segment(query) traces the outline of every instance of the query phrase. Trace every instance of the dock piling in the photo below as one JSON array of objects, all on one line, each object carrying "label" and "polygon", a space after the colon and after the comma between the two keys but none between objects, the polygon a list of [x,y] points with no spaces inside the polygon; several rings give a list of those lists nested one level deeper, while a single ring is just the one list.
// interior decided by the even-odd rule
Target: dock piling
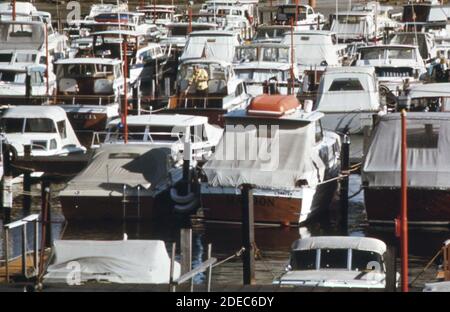
[{"label": "dock piling", "polygon": [[351,144],[349,136],[346,134],[344,134],[341,150],[341,173],[343,176],[340,183],[340,193],[341,215],[341,227],[346,233],[348,229],[348,206],[349,184],[349,180],[350,158],[350,144]]},{"label": "dock piling", "polygon": [[13,200],[12,187],[12,173],[11,160],[10,145],[2,143],[3,170],[4,174],[2,180],[2,197],[3,219],[3,224],[11,223],[11,212]]},{"label": "dock piling", "polygon": [[44,179],[41,182],[41,203],[42,221],[43,233],[42,237],[46,236],[45,237],[45,247],[52,247],[52,231],[51,220],[50,193],[50,184],[48,180]]},{"label": "dock piling", "polygon": [[252,285],[256,284],[255,277],[255,252],[254,248],[255,244],[254,239],[254,211],[253,192],[252,185],[248,184],[244,184],[241,186],[242,206],[242,244],[245,249],[243,253],[243,285]]},{"label": "dock piling", "polygon": [[[181,260],[181,274],[185,274],[190,271],[191,271],[192,267],[192,229],[190,228],[182,228],[180,232],[180,238]],[[193,279],[191,279],[191,293],[193,290]]]}]

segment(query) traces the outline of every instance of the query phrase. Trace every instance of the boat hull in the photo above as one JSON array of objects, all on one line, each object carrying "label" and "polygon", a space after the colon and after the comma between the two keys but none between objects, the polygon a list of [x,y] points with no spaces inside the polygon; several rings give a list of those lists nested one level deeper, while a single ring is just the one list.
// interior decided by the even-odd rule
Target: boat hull
[{"label": "boat hull", "polygon": [[[325,211],[329,206],[337,186],[336,182],[331,182],[321,185],[316,188],[302,188],[291,192],[281,191],[272,191],[254,190],[254,221],[260,223],[273,223],[287,225],[292,225],[301,224],[311,220],[321,212]],[[210,220],[242,222],[242,198],[239,192],[234,189],[220,188],[210,188],[202,186],[202,205],[205,218]]]},{"label": "boat hull", "polygon": [[[440,224],[450,224],[450,190],[438,190],[428,189],[408,188],[408,222],[427,225]],[[365,187],[364,194],[365,205],[369,222],[376,223],[388,223],[393,222],[395,218],[399,215],[401,202],[401,194],[399,188],[369,188]]]},{"label": "boat hull", "polygon": [[160,218],[169,215],[172,211],[169,199],[168,192],[164,192],[154,196],[140,196],[139,200],[136,196],[130,196],[125,199],[125,204],[123,196],[60,196],[60,200],[64,217],[68,221],[72,220],[76,221],[87,220],[108,220],[112,221],[132,219],[141,220],[147,220]]}]

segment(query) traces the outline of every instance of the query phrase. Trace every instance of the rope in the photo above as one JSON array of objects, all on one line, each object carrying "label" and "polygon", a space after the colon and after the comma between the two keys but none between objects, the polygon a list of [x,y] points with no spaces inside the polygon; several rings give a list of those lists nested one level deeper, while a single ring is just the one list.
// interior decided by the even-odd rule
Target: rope
[{"label": "rope", "polygon": [[217,262],[212,266],[213,268],[222,264],[236,257],[240,257],[245,250],[244,246],[243,248],[242,246],[241,249],[236,252],[232,255],[218,262]]},{"label": "rope", "polygon": [[442,253],[442,249],[440,249],[427,264],[422,270],[409,284],[409,286],[412,286],[415,281],[428,269],[438,256]]},{"label": "rope", "polygon": [[267,271],[271,273],[273,278],[274,278],[275,280],[276,276],[273,271],[268,264],[264,259],[261,251],[257,246],[255,242],[253,242],[253,247],[255,251],[255,259],[257,259],[261,260],[262,264],[263,264]]}]

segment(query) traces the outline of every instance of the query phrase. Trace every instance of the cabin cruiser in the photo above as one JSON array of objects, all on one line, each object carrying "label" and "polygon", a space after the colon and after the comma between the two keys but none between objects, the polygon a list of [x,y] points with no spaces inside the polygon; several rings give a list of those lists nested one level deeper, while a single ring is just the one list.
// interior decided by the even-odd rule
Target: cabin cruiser
[{"label": "cabin cruiser", "polygon": [[204,14],[210,12],[210,10],[213,10],[219,6],[224,7],[234,7],[234,8],[238,7],[244,9],[244,16],[247,15],[251,25],[253,26],[257,24],[259,14],[258,7],[259,0],[206,0],[201,6],[199,13]]},{"label": "cabin cruiser", "polygon": [[239,38],[234,32],[214,30],[212,31],[199,31],[191,32],[188,37],[183,53],[180,58],[180,61],[199,58],[210,59],[219,59],[228,62],[232,62],[234,58],[235,48],[241,44]]},{"label": "cabin cruiser", "polygon": [[414,45],[418,47],[421,56],[425,63],[425,64],[429,64],[433,62],[437,57],[437,51],[436,44],[434,39],[434,35],[430,33],[412,32],[398,32],[392,34],[389,40],[389,44],[396,45]]},{"label": "cabin cruiser", "polygon": [[20,105],[22,106],[10,107],[4,112],[0,121],[6,142],[11,145],[14,156],[24,156],[24,147],[28,145],[31,146],[31,156],[64,156],[69,154],[86,152],[86,150],[80,143],[63,109],[55,106],[34,106]]},{"label": "cabin cruiser", "polygon": [[212,17],[212,21],[218,24],[220,28],[221,28],[227,31],[231,31],[239,34],[241,38],[250,38],[253,36],[253,32],[254,20],[250,16],[248,10],[244,6],[238,5],[233,6],[227,5],[219,5],[212,8],[206,10],[208,15],[204,17],[200,16],[199,21],[207,22],[208,17]]},{"label": "cabin cruiser", "polygon": [[407,80],[411,83],[419,81],[426,73],[425,64],[416,45],[396,45],[392,44],[390,45],[379,45],[363,47],[359,48],[358,58],[354,61],[354,66],[358,67],[365,66],[374,66],[379,84],[391,91],[395,91],[400,86]]},{"label": "cabin cruiser", "polygon": [[319,236],[299,239],[292,244],[290,255],[289,263],[286,268],[286,272],[273,282],[274,285],[285,286],[316,287],[339,288],[356,288],[383,289],[387,287],[387,275],[391,273],[387,267],[388,258],[387,247],[383,241],[374,238],[364,237],[332,236]]},{"label": "cabin cruiser", "polygon": [[172,142],[165,145],[159,144],[122,143],[112,144],[103,144],[95,150],[91,161],[84,170],[67,183],[67,187],[59,193],[63,214],[66,220],[113,220],[120,221],[129,219],[142,220],[153,220],[172,215],[172,203],[169,197],[170,189],[180,183],[182,179],[182,162],[178,160],[178,151]]},{"label": "cabin cruiser", "polygon": [[[245,107],[250,98],[245,89],[244,81],[236,76],[231,63],[216,59],[194,59],[185,61],[179,66],[177,81],[176,94],[170,98],[168,108],[171,112],[196,115],[208,116],[211,124],[223,125],[222,115],[232,110]],[[189,80],[192,76],[194,67],[195,66],[205,69],[208,74],[208,93],[207,97],[198,97],[194,86],[189,86]]]},{"label": "cabin cruiser", "polygon": [[253,99],[247,109],[236,110],[225,115],[225,132],[213,156],[203,165],[201,181],[201,199],[204,217],[209,220],[228,221],[238,222],[242,220],[241,184],[253,184],[254,208],[254,221],[258,223],[299,224],[308,221],[329,205],[337,185],[327,180],[336,177],[339,173],[340,138],[337,134],[322,130],[320,120],[323,116],[321,112],[301,110],[296,96],[262,95]]},{"label": "cabin cruiser", "polygon": [[[325,22],[325,17],[320,13],[316,13],[313,8],[309,5],[303,4],[282,4],[277,6],[277,10],[275,18],[275,24],[282,25],[290,25],[291,21],[294,21],[294,26],[298,26],[298,30],[321,30]],[[297,17],[296,21],[293,20]],[[298,11],[296,12],[296,7]]]},{"label": "cabin cruiser", "polygon": [[328,68],[322,76],[317,95],[316,109],[324,114],[322,121],[322,125],[325,129],[339,133],[350,135],[351,144],[350,149],[350,162],[355,163],[360,162],[365,151],[362,147],[365,146],[364,141],[372,128],[373,124],[374,115],[384,114],[386,109],[381,105],[378,89],[377,80],[374,67],[346,67]]},{"label": "cabin cruiser", "polygon": [[[166,145],[170,143],[176,145],[175,149],[180,152],[180,158],[185,147],[186,135],[190,136],[190,145],[193,152],[194,160],[200,160],[211,155],[212,150],[218,143],[223,133],[223,129],[209,124],[207,118],[202,116],[157,114],[141,115],[127,116],[126,120],[128,128],[127,142],[134,144]],[[98,147],[98,143],[105,144],[111,144],[124,143],[124,137],[122,121],[118,118],[109,122],[105,132],[96,133],[94,137],[97,141],[90,147]],[[100,143],[100,136],[104,139]]]},{"label": "cabin cruiser", "polygon": [[266,44],[252,44],[240,46],[236,48],[236,52],[234,66],[234,70],[238,78],[243,79],[246,85],[247,91],[250,95],[255,96],[265,93],[272,94],[296,94],[299,90],[299,83],[297,83],[299,78],[298,69],[296,65],[291,64],[291,58],[292,48],[286,45],[265,43]]},{"label": "cabin cruiser", "polygon": [[87,136],[82,139],[83,144],[90,144],[93,131],[103,131],[109,121],[115,118],[119,115],[119,110],[121,98],[124,90],[124,78],[122,68],[122,62],[116,59],[98,58],[75,58],[71,59],[66,59],[55,62],[57,81],[57,92],[54,102],[64,108],[76,132],[80,135]]},{"label": "cabin cruiser", "polygon": [[[422,225],[450,225],[449,193],[450,187],[450,156],[448,152],[450,139],[450,112],[408,112],[406,116],[407,156],[408,178],[407,182],[408,194],[408,223]],[[365,205],[369,222],[374,223],[393,223],[400,210],[401,164],[401,113],[392,113],[381,117],[374,130],[361,171]]]},{"label": "cabin cruiser", "polygon": [[370,11],[347,11],[345,12],[338,12],[338,15],[334,14],[331,15],[332,21],[330,29],[331,31],[336,33],[339,42],[346,42],[363,41],[367,42],[372,41],[376,41],[382,37],[382,33],[375,23],[375,14]]},{"label": "cabin cruiser", "polygon": [[[174,260],[173,273],[171,273],[171,260],[166,249],[164,241],[158,240],[129,240],[125,239],[116,241],[94,240],[57,240],[53,241],[51,256],[47,263],[43,281],[43,285],[60,284],[68,284],[68,276],[78,275],[79,281],[74,281],[68,286],[73,286],[90,283],[149,284],[169,284],[171,279],[176,279],[180,276],[181,268],[180,263]],[[72,263],[76,263],[78,267],[74,267]]]},{"label": "cabin cruiser", "polygon": [[338,44],[335,32],[323,31],[295,31],[291,34],[290,32],[284,34],[284,37],[281,43],[287,45],[291,45],[291,40],[293,39],[296,61],[300,74],[302,74],[304,70],[313,69],[323,70],[328,66],[341,66],[346,46]]}]

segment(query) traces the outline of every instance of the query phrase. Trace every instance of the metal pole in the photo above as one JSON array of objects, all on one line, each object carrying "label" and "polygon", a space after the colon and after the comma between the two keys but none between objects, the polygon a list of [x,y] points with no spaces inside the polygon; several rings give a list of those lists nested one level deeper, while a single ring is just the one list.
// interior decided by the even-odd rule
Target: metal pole
[{"label": "metal pole", "polygon": [[192,7],[189,3],[188,8],[188,33],[189,35],[192,31]]},{"label": "metal pole", "polygon": [[124,78],[124,106],[122,114],[122,122],[124,129],[124,141],[126,145],[128,142],[128,132],[127,117],[128,109],[127,88],[128,67],[127,50],[127,40],[126,36],[125,36],[122,42],[124,51],[123,54]]},{"label": "metal pole", "polygon": [[409,292],[408,279],[408,230],[407,207],[407,163],[406,120],[406,111],[402,109],[401,116],[401,134],[402,138],[401,145],[401,243],[402,265],[402,292]]},{"label": "metal pole", "polygon": [[16,1],[14,0],[12,0],[12,20],[15,21],[16,19]]},{"label": "metal pole", "polygon": [[31,175],[29,171],[23,173],[23,190],[24,194],[23,199],[23,208],[24,216],[28,214],[30,214],[29,213],[31,209]]},{"label": "metal pole", "polygon": [[298,25],[298,13],[299,5],[298,0],[295,0],[296,9],[295,14],[295,25]]},{"label": "metal pole", "polygon": [[[181,259],[182,259],[181,263],[182,267],[181,270],[181,274],[185,274],[192,270],[192,229],[190,228],[182,228],[180,231],[180,239]],[[193,284],[193,279],[191,279],[191,290],[192,292]]]},{"label": "metal pole", "polygon": [[347,134],[344,135],[341,149],[341,172],[344,176],[341,181],[340,186],[340,191],[341,213],[341,223],[343,230],[347,231],[348,227],[348,203],[349,181],[349,176],[350,160],[349,156],[350,152],[350,138]]},{"label": "metal pole", "polygon": [[251,285],[255,284],[255,280],[254,247],[254,213],[253,194],[252,185],[248,184],[244,184],[241,186],[242,206],[242,244],[245,249],[243,253],[243,285]]},{"label": "metal pole", "polygon": [[39,233],[38,228],[39,230],[38,223],[38,219],[37,219],[33,221],[34,225],[34,253],[33,257],[34,263],[35,273],[38,274],[38,264],[39,266],[38,257],[38,248],[39,246],[38,241],[39,237]]},{"label": "metal pole", "polygon": [[[207,292],[209,292],[211,291],[211,287],[212,269],[212,265],[210,265],[207,271]],[[208,244],[208,249],[207,254],[208,260],[211,259],[212,253],[212,243]]]},{"label": "metal pole", "polygon": [[[41,183],[41,201],[42,219],[41,217],[42,223],[43,233],[42,235],[45,239],[45,243],[40,248],[51,247],[52,243],[52,235],[51,222],[50,195],[50,182],[44,179]],[[42,262],[42,257],[41,260]]]},{"label": "metal pole", "polygon": [[295,77],[294,72],[294,37],[293,33],[294,29],[292,18],[291,21],[291,62],[290,74],[291,78],[291,88],[288,87],[288,94],[294,94],[294,81]]},{"label": "metal pole", "polygon": [[173,285],[174,280],[173,280],[175,261],[176,247],[176,243],[174,242],[172,243],[171,258],[170,272],[169,281],[169,291],[174,292],[176,291],[176,289],[175,285]]},{"label": "metal pole", "polygon": [[46,55],[46,68],[45,72],[46,84],[46,94],[48,97],[49,93],[49,70],[48,72],[49,64],[49,59],[48,40],[48,25],[46,21],[45,23],[45,37]]},{"label": "metal pole", "polygon": [[27,255],[26,256],[27,249],[27,237],[26,224],[25,224],[23,225],[22,226],[22,245],[21,243],[22,251],[22,261],[21,265],[23,277],[24,275],[26,278],[26,273]]}]

